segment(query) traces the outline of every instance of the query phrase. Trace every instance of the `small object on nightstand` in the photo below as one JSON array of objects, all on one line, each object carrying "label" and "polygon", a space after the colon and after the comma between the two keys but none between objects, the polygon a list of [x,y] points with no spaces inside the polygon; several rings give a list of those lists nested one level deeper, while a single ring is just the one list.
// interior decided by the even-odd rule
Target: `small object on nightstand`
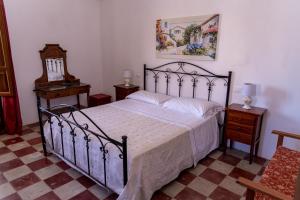
[{"label": "small object on nightstand", "polygon": [[129,87],[130,86],[130,82],[131,80],[132,74],[130,70],[124,70],[123,73],[124,82],[126,87]]},{"label": "small object on nightstand", "polygon": [[256,85],[254,84],[249,83],[245,83],[243,86],[242,92],[244,96],[243,100],[244,102],[243,108],[246,109],[251,109],[252,98],[251,97],[256,95]]},{"label": "small object on nightstand", "polygon": [[253,158],[253,154],[255,150],[255,156],[257,156],[259,146],[260,138],[260,134],[264,115],[267,110],[266,108],[253,107],[249,110],[243,109],[243,105],[239,104],[231,104],[227,110],[227,118],[225,130],[225,152],[226,154],[227,143],[227,139],[231,140],[230,141],[230,147],[232,147],[232,140],[237,141],[246,144],[250,145],[250,155],[249,162],[251,165]]},{"label": "small object on nightstand", "polygon": [[133,85],[128,86],[128,87],[124,84],[120,84],[118,85],[114,85],[116,93],[116,101],[125,99],[125,97],[132,93],[133,93],[139,90],[139,86]]},{"label": "small object on nightstand", "polygon": [[106,104],[111,103],[111,97],[110,95],[102,94],[94,94],[96,95],[91,95],[89,98],[89,104],[88,102],[89,107],[92,107]]}]

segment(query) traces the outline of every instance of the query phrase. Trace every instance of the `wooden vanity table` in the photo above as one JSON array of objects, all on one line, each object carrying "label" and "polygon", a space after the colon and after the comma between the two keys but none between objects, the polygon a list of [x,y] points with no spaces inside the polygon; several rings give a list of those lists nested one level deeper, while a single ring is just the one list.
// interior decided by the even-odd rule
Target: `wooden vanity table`
[{"label": "wooden vanity table", "polygon": [[40,51],[43,67],[43,73],[41,77],[35,80],[35,87],[34,91],[36,94],[38,108],[41,104],[41,98],[45,99],[47,103],[47,108],[50,109],[51,105],[50,100],[63,97],[76,95],[77,99],[77,107],[80,108],[80,94],[87,93],[87,103],[89,98],[90,86],[89,84],[81,83],[79,79],[68,73],[67,67],[66,56],[66,51],[61,48],[58,44],[46,44],[45,48]]},{"label": "wooden vanity table", "polygon": [[90,85],[82,83],[71,83],[73,84],[63,85],[65,84],[57,85],[53,85],[51,86],[38,88],[34,90],[36,93],[37,98],[44,98],[47,102],[47,108],[50,109],[50,100],[63,97],[76,95],[77,97],[77,105],[75,105],[79,108],[81,107],[80,102],[80,96],[78,95],[85,93],[87,94],[87,100],[89,99],[89,95]]}]

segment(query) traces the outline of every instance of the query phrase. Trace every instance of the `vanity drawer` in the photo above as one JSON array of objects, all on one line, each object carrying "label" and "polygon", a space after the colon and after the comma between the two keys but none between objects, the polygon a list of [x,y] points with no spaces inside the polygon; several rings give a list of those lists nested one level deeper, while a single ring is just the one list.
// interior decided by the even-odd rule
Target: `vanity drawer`
[{"label": "vanity drawer", "polygon": [[77,94],[78,93],[82,94],[83,93],[87,93],[88,90],[89,92],[89,88],[85,87],[81,87],[83,88],[79,88],[76,93],[76,91],[72,92],[75,93],[73,95]]},{"label": "vanity drawer", "polygon": [[251,135],[240,133],[239,138],[240,136],[240,140],[242,143],[250,145],[252,141],[252,135]]},{"label": "vanity drawer", "polygon": [[49,92],[47,93],[47,97],[51,99],[55,98],[59,98],[69,96],[85,93],[89,92],[89,87],[81,87],[77,88],[69,88],[64,90],[60,90]]}]

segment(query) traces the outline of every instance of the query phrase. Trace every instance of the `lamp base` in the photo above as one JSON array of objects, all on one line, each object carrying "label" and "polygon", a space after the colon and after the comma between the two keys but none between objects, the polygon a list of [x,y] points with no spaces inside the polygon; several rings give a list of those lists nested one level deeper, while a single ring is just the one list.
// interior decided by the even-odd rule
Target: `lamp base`
[{"label": "lamp base", "polygon": [[243,105],[244,106],[241,108],[246,109],[248,110],[252,108],[251,107],[250,105],[245,105],[247,104]]},{"label": "lamp base", "polygon": [[251,97],[247,96],[246,96],[243,98],[244,104],[242,108],[244,109],[248,109],[247,110],[251,109],[251,106],[250,106],[252,102],[252,101]]},{"label": "lamp base", "polygon": [[124,81],[125,87],[129,87],[130,85],[130,79],[124,79]]}]

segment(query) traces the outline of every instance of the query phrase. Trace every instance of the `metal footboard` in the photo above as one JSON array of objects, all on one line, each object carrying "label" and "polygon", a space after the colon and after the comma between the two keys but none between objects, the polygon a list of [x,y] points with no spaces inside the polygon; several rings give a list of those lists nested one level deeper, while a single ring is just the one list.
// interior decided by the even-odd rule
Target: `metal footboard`
[{"label": "metal footboard", "polygon": [[[127,152],[127,136],[122,136],[122,142],[115,140],[110,137],[88,116],[83,112],[76,107],[64,104],[52,107],[49,110],[41,107],[40,98],[37,96],[38,115],[43,147],[44,155],[47,156],[46,139],[44,129],[44,124],[48,121],[50,128],[50,140],[48,145],[53,151],[66,160],[85,173],[85,175],[91,178],[99,184],[106,188],[110,189],[107,183],[107,155],[111,148],[106,147],[109,144],[114,146],[120,152],[119,157],[123,162],[123,182],[125,187],[128,180]],[[103,175],[104,179],[101,181],[94,177],[91,172],[90,159],[90,144],[91,140],[96,140],[100,147],[99,154],[99,159],[102,159],[103,165]],[[85,142],[85,152],[87,163],[87,169],[83,169],[78,165],[77,160],[76,150],[77,146],[75,138],[80,136],[81,134]],[[69,134],[72,141],[71,141],[73,153],[73,160],[68,159],[65,155],[65,149],[64,134]],[[56,121],[59,127],[60,133],[60,137],[59,141],[54,141],[53,134],[53,122]],[[55,109],[59,109],[60,107],[68,111],[64,114],[57,114],[52,111]],[[84,123],[76,120],[76,115],[82,115],[87,122]],[[62,152],[58,153],[55,149],[54,143],[60,142],[59,143]],[[93,132],[88,124],[93,125]]]}]

